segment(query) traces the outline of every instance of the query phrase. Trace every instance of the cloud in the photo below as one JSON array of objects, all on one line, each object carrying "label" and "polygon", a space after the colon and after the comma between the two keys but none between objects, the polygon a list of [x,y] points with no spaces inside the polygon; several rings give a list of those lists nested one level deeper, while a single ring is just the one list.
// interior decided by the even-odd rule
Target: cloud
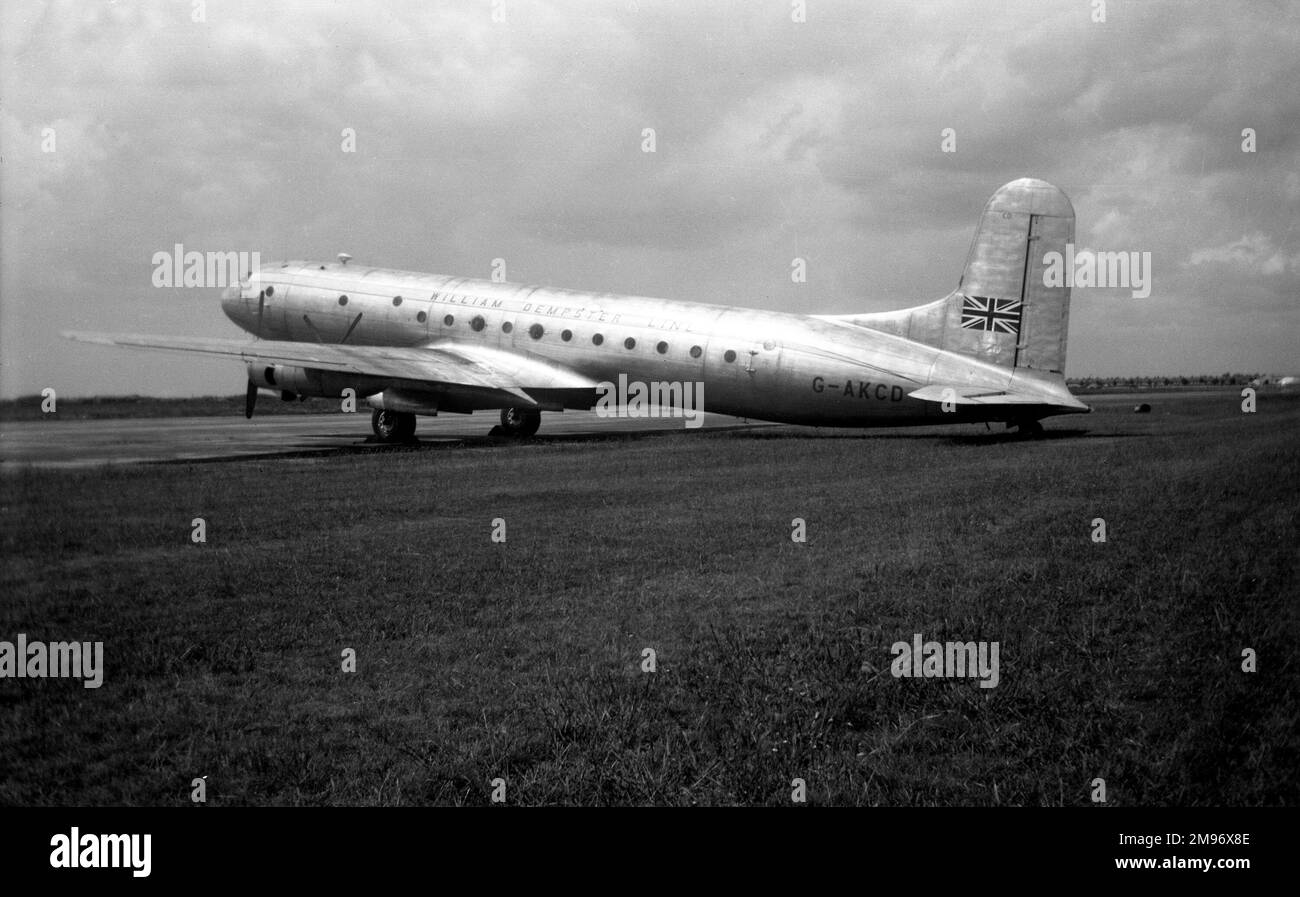
[{"label": "cloud", "polygon": [[[1081,245],[1153,253],[1156,284],[1145,308],[1108,294],[1077,295],[1071,335],[1071,373],[1201,370],[1201,348],[1149,337],[1173,307],[1231,335],[1211,366],[1285,366],[1292,350],[1280,334],[1300,295],[1295,223],[1299,218],[1300,39],[1290,7],[1236,2],[1108,4],[1108,22],[1093,24],[1087,2],[923,3],[818,0],[798,25],[784,3],[505,2],[503,24],[488,3],[271,4],[207,2],[205,22],[193,22],[191,3],[79,3],[7,4],[0,10],[0,146],[0,389],[11,396],[59,380],[75,391],[238,391],[242,372],[221,379],[170,355],[127,365],[56,338],[68,326],[229,335],[214,296],[155,292],[148,286],[152,253],[180,242],[200,250],[259,250],[264,257],[330,257],[342,249],[369,263],[483,277],[493,257],[506,257],[512,277],[554,285],[807,312],[873,311],[929,300],[954,286],[984,200],[1002,183],[1027,174],[1057,182],[1075,201]],[[809,283],[790,283],[791,258],[808,260]],[[1243,154],[1241,131],[1256,129],[1257,152]],[[42,152],[43,128],[57,133],[57,152]],[[956,131],[957,152],[941,151],[943,129]],[[656,131],[656,153],[641,152],[644,129]],[[344,128],[356,134],[356,153],[342,152]]]},{"label": "cloud", "polygon": [[1215,247],[1199,249],[1192,253],[1188,260],[1190,266],[1223,267],[1236,272],[1244,271],[1266,275],[1277,275],[1300,270],[1300,251],[1289,255],[1276,245],[1270,236],[1257,230],[1231,242]]}]

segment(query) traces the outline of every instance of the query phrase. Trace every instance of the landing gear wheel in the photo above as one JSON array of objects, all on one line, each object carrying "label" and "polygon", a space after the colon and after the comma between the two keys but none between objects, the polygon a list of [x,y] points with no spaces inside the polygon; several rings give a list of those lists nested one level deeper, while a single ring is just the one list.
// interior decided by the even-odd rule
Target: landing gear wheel
[{"label": "landing gear wheel", "polygon": [[1044,432],[1043,428],[1040,422],[1036,420],[1020,422],[1017,426],[1017,434],[1022,437],[1031,438],[1041,437]]},{"label": "landing gear wheel", "polygon": [[528,409],[512,408],[502,409],[501,416],[501,429],[504,435],[513,438],[524,438],[532,436],[538,431],[540,424],[540,412]]},{"label": "landing gear wheel", "polygon": [[410,413],[376,409],[372,414],[372,428],[376,437],[383,443],[390,444],[405,442],[413,438],[416,427],[416,415]]}]

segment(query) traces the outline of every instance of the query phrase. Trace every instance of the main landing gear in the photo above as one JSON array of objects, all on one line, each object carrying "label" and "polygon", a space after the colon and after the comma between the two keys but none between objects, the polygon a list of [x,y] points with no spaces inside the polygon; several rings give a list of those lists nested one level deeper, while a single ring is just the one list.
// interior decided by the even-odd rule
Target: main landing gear
[{"label": "main landing gear", "polygon": [[1036,420],[1026,420],[1010,424],[1010,426],[1015,426],[1019,437],[1026,438],[1037,438],[1043,436],[1044,430],[1040,422]]},{"label": "main landing gear", "polygon": [[[416,428],[416,415],[412,413],[377,409],[372,412],[372,429],[377,440],[386,444],[398,444],[412,441]],[[501,426],[493,428],[492,435],[507,438],[526,438],[535,434],[541,425],[540,412],[528,409],[510,408],[501,411]]]},{"label": "main landing gear", "polygon": [[502,409],[500,427],[493,430],[499,430],[500,435],[512,438],[524,438],[532,436],[538,431],[540,424],[540,412],[533,410],[517,408]]},{"label": "main landing gear", "polygon": [[388,444],[407,442],[413,439],[416,427],[416,415],[412,413],[375,409],[372,414],[372,428],[379,441]]}]

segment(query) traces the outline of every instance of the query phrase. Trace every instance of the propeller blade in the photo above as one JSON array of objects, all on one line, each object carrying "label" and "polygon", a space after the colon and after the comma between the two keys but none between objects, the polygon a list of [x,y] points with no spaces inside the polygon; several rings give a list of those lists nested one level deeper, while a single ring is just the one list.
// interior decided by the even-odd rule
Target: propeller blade
[{"label": "propeller blade", "polygon": [[262,330],[262,325],[265,302],[265,289],[259,293],[259,300],[257,322],[256,337],[261,340]]},{"label": "propeller blade", "polygon": [[353,331],[360,322],[363,316],[363,312],[358,312],[358,313],[345,333],[340,340],[340,344],[345,343]]},{"label": "propeller blade", "polygon": [[258,395],[258,386],[250,379],[248,383],[246,394],[245,413],[246,418],[251,419]]}]

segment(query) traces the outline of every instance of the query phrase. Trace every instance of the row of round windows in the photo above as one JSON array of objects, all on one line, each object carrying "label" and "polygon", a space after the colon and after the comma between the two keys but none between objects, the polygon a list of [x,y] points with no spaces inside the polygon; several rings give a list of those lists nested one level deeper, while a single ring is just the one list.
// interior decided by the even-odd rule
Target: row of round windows
[{"label": "row of round windows", "polygon": [[[487,324],[482,316],[475,316],[470,322],[470,327],[476,332],[482,331]],[[541,324],[535,323],[529,329],[529,334],[534,340],[541,339],[545,331]],[[658,354],[667,354],[669,346],[666,341],[659,341],[656,346]],[[736,351],[728,349],[724,353],[724,360],[729,363],[736,360]],[[702,347],[695,345],[690,348],[690,357],[699,358],[702,354]],[[594,333],[591,338],[594,345],[601,345],[605,341],[602,333]],[[624,340],[625,349],[632,350],[636,345],[636,339],[629,337]],[[560,334],[562,341],[569,342],[573,336],[572,331],[564,329]],[[512,332],[514,323],[507,321],[502,323],[502,331],[506,333]],[[454,325],[454,316],[448,313],[443,320],[444,325],[449,327]],[[426,323],[428,316],[425,311],[419,311],[416,318],[419,323]],[[274,285],[268,285],[264,290],[264,296],[269,297],[274,296]],[[338,297],[339,306],[346,306],[350,298],[345,294]],[[393,298],[392,303],[394,307],[401,306],[404,297],[398,295]],[[772,348],[769,344],[764,348]]]},{"label": "row of round windows", "polygon": [[[536,340],[541,339],[546,330],[540,323],[534,323],[528,330],[530,337]],[[482,331],[487,324],[483,316],[476,316],[470,320],[469,325],[476,333]],[[656,345],[656,351],[660,354],[667,354],[670,345],[665,341],[659,341]],[[564,342],[572,341],[573,331],[564,328],[559,335]],[[728,349],[724,353],[724,360],[729,363],[736,360],[736,351]],[[600,333],[594,333],[591,338],[593,344],[598,346],[603,344],[605,337]],[[689,353],[692,358],[699,358],[703,351],[699,345],[693,345]],[[636,340],[632,337],[627,337],[624,341],[625,348],[629,350],[636,348]],[[450,327],[454,325],[455,317],[448,313],[443,319],[444,326]],[[501,324],[503,333],[512,333],[514,323],[506,321]],[[419,311],[416,318],[419,323],[425,323],[427,319],[427,312]],[[340,295],[338,302],[340,306],[346,306],[349,300],[347,295]],[[393,297],[393,306],[400,306],[403,302],[401,295]]]}]

